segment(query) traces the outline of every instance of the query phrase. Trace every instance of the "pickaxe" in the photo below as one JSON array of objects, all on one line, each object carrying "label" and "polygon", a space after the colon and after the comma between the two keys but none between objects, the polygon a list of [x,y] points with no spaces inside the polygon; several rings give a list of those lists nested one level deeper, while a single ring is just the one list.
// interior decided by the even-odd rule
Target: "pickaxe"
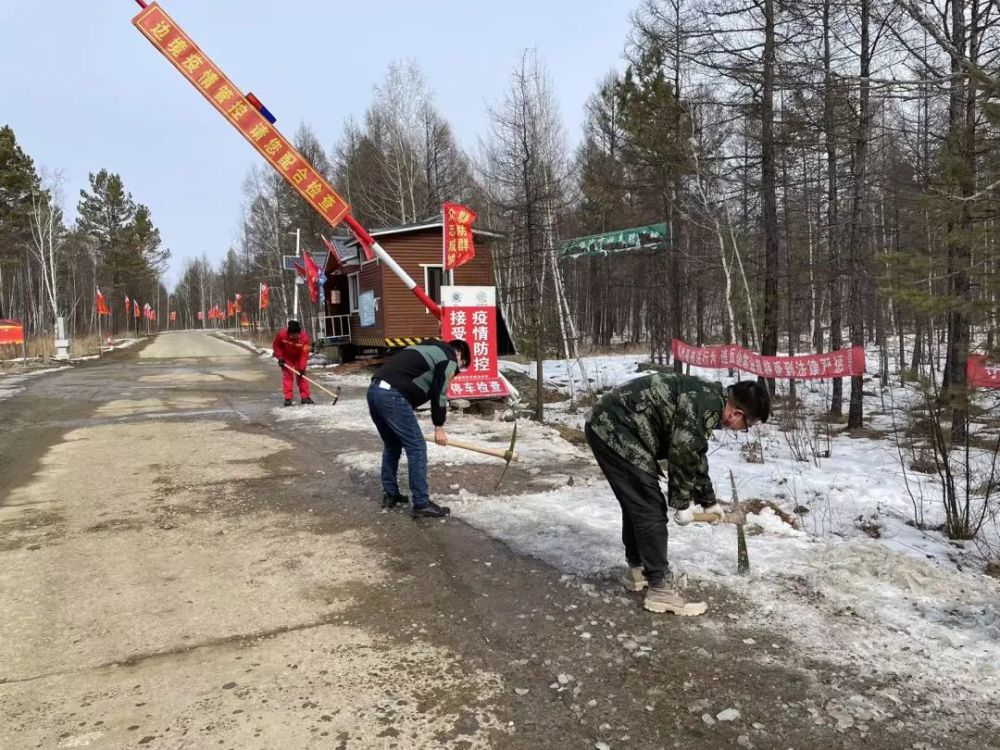
[{"label": "pickaxe", "polygon": [[745,515],[740,502],[733,473],[731,470],[730,474],[733,502],[733,510],[725,513],[722,517],[714,513],[694,513],[692,520],[696,522],[711,523],[730,523],[736,525],[737,537],[737,570],[740,575],[749,574],[750,567],[744,527]]},{"label": "pickaxe", "polygon": [[337,387],[335,392],[328,389],[321,384],[300,372],[286,363],[282,365],[297,376],[300,377],[328,394],[333,398],[332,405],[336,405],[339,399],[342,390],[340,386]]},{"label": "pickaxe", "polygon": [[[516,444],[517,430],[516,421],[514,427],[509,447],[506,451],[489,447],[476,445],[448,438],[447,446],[459,448],[504,459],[506,463],[494,490],[499,488],[512,461],[520,462],[520,456],[514,449]],[[428,442],[435,442],[434,435],[428,434],[423,435]]]}]

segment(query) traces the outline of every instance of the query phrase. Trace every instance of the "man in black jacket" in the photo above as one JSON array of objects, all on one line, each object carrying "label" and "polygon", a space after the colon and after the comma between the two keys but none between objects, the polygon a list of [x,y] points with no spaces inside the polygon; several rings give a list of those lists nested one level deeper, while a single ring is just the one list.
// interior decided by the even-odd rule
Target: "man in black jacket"
[{"label": "man in black jacket", "polygon": [[447,437],[443,427],[447,416],[447,393],[450,380],[458,371],[467,367],[470,361],[470,349],[464,341],[456,339],[447,343],[430,338],[418,345],[408,347],[393,356],[375,372],[366,397],[371,417],[383,441],[381,476],[383,491],[382,508],[391,509],[409,499],[400,494],[397,479],[398,466],[402,451],[406,452],[409,470],[409,486],[412,498],[411,515],[415,518],[448,516],[451,510],[430,501],[427,480],[427,452],[424,438],[413,410],[430,401],[436,443],[447,446]]}]

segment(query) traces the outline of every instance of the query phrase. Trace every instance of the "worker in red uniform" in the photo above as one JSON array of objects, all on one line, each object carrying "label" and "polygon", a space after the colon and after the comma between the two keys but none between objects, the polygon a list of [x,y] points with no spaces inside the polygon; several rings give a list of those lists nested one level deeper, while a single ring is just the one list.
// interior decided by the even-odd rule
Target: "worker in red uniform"
[{"label": "worker in red uniform", "polygon": [[[302,404],[315,404],[310,396],[309,382],[304,378],[310,352],[310,340],[307,334],[302,331],[300,323],[296,320],[290,320],[286,328],[279,331],[273,342],[273,355],[278,361],[283,377],[284,406],[291,406],[293,395],[293,378],[297,383]],[[294,368],[298,374],[292,372],[289,367]]]}]

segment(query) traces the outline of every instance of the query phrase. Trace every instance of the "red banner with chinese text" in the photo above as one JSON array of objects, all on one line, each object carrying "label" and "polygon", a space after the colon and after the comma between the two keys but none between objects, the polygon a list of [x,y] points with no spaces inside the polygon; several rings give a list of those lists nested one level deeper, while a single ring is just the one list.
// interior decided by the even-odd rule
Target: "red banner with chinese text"
[{"label": "red banner with chinese text", "polygon": [[473,210],[459,204],[444,203],[442,208],[443,218],[444,256],[443,262],[445,271],[455,269],[473,258],[475,254],[472,227],[477,215]]},{"label": "red banner with chinese text", "polygon": [[966,375],[968,385],[975,387],[992,388],[1000,388],[1000,364],[990,363],[985,355],[969,355],[967,361]]},{"label": "red banner with chinese text", "polygon": [[314,168],[261,113],[199,48],[162,8],[153,2],[133,19],[133,23],[139,30],[209,101],[250,143],[271,165],[330,225],[335,227],[349,211],[349,206]]},{"label": "red banner with chinese text", "polygon": [[767,378],[814,379],[860,376],[865,372],[865,356],[863,346],[821,354],[790,356],[766,356],[755,353],[734,344],[720,346],[694,347],[674,338],[672,345],[673,357],[692,366],[716,369],[726,369],[731,368]]},{"label": "red banner with chinese text", "polygon": [[462,339],[469,345],[471,356],[470,366],[451,380],[448,395],[452,399],[498,398],[510,395],[506,383],[499,377],[497,349],[497,328],[495,288],[483,286],[447,286],[441,288],[443,312],[442,325],[442,338],[446,341],[454,339]]}]

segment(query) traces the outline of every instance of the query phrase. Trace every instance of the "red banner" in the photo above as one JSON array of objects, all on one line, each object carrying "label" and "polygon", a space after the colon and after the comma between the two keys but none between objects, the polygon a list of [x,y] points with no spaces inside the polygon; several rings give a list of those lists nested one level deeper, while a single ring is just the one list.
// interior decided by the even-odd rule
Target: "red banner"
[{"label": "red banner", "polygon": [[24,331],[22,323],[17,320],[0,320],[0,345],[11,344],[22,344],[24,341]]},{"label": "red banner", "polygon": [[140,31],[209,101],[281,175],[330,225],[335,227],[349,211],[349,206],[306,159],[273,126],[264,116],[156,3],[152,3],[133,19],[133,23]]},{"label": "red banner", "polygon": [[313,303],[317,303],[319,298],[318,281],[320,274],[320,269],[313,259],[311,252],[306,252],[304,256],[305,266],[307,277],[307,287],[310,298]]},{"label": "red banner", "polygon": [[177,319],[177,312],[172,310],[169,314],[169,320],[174,323]]},{"label": "red banner", "polygon": [[259,310],[267,309],[269,305],[269,284],[261,282],[260,284],[259,295]]},{"label": "red banner", "polygon": [[472,259],[475,254],[473,238],[472,225],[477,217],[475,212],[460,204],[446,203],[442,206],[443,220],[444,254],[444,269],[448,270],[456,268]]},{"label": "red banner", "polygon": [[734,344],[720,346],[694,347],[674,338],[672,345],[673,357],[693,366],[715,369],[726,369],[731,368],[767,378],[814,379],[859,376],[865,372],[865,356],[863,346],[821,354],[794,356],[766,356],[755,353]]},{"label": "red banner", "polygon": [[134,318],[140,318],[140,308],[137,300],[133,300],[133,314]]},{"label": "red banner", "polygon": [[126,318],[130,311],[131,303],[130,298],[126,295],[124,299],[124,307]]},{"label": "red banner", "polygon": [[499,377],[497,350],[497,328],[495,294],[495,287],[465,286],[450,286],[441,289],[443,303],[442,336],[443,340],[462,339],[469,345],[471,356],[470,366],[451,380],[448,396],[453,399],[499,398],[510,395],[506,383]]},{"label": "red banner", "polygon": [[990,363],[985,355],[968,355],[966,372],[968,385],[975,387],[992,388],[1000,388],[1000,364]]}]

